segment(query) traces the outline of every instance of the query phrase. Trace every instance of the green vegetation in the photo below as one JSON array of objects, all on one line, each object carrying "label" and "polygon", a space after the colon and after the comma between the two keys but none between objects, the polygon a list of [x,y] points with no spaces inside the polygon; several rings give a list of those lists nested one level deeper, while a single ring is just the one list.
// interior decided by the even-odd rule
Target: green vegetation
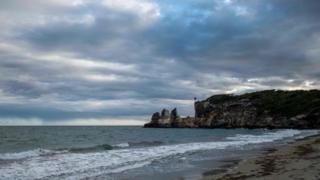
[{"label": "green vegetation", "polygon": [[311,90],[307,91],[303,90],[290,91],[276,90],[266,90],[264,91],[255,92],[251,93],[247,93],[242,95],[234,95],[230,94],[220,95],[214,95],[207,99],[210,103],[217,104],[229,102],[234,102],[242,100],[248,100],[256,105],[258,109],[258,112],[268,111],[271,113],[282,116],[291,117],[308,112],[312,110],[320,110],[320,90]]},{"label": "green vegetation", "polygon": [[214,95],[208,98],[207,101],[208,99],[210,103],[218,104],[230,101],[234,101],[239,99],[238,97],[240,96],[235,96],[231,94],[220,94],[218,95]]}]

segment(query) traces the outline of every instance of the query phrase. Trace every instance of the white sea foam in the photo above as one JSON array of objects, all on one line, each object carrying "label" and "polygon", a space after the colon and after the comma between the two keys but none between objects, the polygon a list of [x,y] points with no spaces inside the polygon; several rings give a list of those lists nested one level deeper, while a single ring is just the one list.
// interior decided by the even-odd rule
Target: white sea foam
[{"label": "white sea foam", "polygon": [[235,136],[231,137],[227,137],[228,140],[239,141],[247,141],[253,143],[267,142],[271,142],[279,139],[292,137],[301,133],[299,130],[282,130],[284,131],[279,131],[275,133],[273,132],[264,133],[263,135],[258,135],[260,136],[255,135],[245,134],[239,134]]},{"label": "white sea foam", "polygon": [[120,144],[112,145],[112,147],[121,148],[125,148],[130,146],[129,143],[118,143]]},{"label": "white sea foam", "polygon": [[271,142],[285,138],[292,137],[301,133],[301,131],[295,130],[280,130],[273,133],[267,133],[260,135],[237,135],[233,137],[228,137],[228,141],[214,142],[191,143],[183,144],[167,145],[129,149],[118,149],[100,152],[78,154],[74,153],[67,153],[57,154],[50,156],[37,156],[18,162],[0,165],[0,179],[52,179],[78,179],[97,176],[104,174],[121,172],[130,169],[141,167],[151,163],[152,162],[169,156],[202,150],[223,149],[230,147],[239,147],[250,144],[256,144],[260,143]]}]

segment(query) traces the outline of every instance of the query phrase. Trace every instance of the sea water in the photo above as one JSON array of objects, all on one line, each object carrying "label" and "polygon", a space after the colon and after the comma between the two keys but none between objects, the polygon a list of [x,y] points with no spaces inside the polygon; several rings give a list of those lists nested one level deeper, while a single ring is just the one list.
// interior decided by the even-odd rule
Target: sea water
[{"label": "sea water", "polygon": [[255,130],[241,129],[156,129],[137,127],[100,127],[85,126],[75,127],[66,126],[62,127],[53,126],[47,127],[39,126],[37,127],[0,127],[0,179],[100,179],[175,179],[179,178],[192,179],[200,178],[202,172],[207,171],[218,166],[221,160],[229,158],[242,158],[266,147],[272,147],[287,143],[293,140],[318,133],[314,130],[294,130],[290,129],[276,130],[259,129]]}]

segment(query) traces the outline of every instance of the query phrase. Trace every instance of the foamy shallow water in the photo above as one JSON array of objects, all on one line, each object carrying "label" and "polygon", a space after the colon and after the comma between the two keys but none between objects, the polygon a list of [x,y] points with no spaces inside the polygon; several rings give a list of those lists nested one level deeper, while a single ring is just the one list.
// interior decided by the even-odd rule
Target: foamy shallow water
[{"label": "foamy shallow water", "polygon": [[210,142],[196,142],[172,144],[129,148],[129,143],[122,143],[114,145],[116,149],[103,151],[80,153],[75,153],[65,150],[58,150],[36,149],[27,151],[12,153],[0,153],[0,179],[80,179],[93,177],[97,177],[103,175],[107,177],[108,174],[115,174],[151,165],[155,162],[160,162],[163,160],[177,156],[182,157],[187,157],[189,153],[195,153],[203,151],[231,149],[241,148],[250,145],[255,145],[279,141],[279,140],[292,139],[296,137],[300,137],[316,134],[318,131],[283,130],[267,131],[260,134],[236,134],[222,138],[218,141]]}]

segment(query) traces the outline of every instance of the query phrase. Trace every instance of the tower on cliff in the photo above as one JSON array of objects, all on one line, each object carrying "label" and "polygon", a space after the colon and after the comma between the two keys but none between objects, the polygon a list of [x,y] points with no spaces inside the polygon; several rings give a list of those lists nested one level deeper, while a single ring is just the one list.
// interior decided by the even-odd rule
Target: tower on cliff
[{"label": "tower on cliff", "polygon": [[194,97],[194,111],[195,111],[194,115],[194,119],[196,119],[197,115],[196,108],[197,97]]}]

